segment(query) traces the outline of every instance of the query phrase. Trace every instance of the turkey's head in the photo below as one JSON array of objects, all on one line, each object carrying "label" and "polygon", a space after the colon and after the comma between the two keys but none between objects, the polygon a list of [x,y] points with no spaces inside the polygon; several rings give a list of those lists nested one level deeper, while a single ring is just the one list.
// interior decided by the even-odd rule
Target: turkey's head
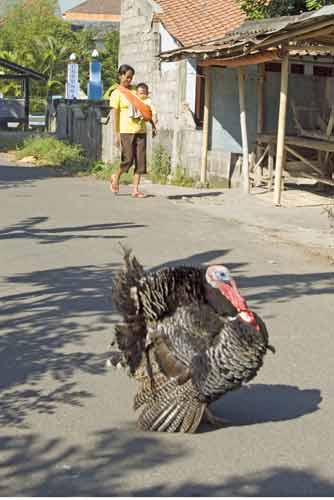
[{"label": "turkey's head", "polygon": [[214,288],[218,289],[223,296],[232,304],[237,311],[240,318],[247,323],[254,326],[258,329],[260,329],[256,321],[254,313],[248,308],[246,301],[239,292],[235,281],[226,267],[221,265],[208,266],[206,273],[206,281]]}]

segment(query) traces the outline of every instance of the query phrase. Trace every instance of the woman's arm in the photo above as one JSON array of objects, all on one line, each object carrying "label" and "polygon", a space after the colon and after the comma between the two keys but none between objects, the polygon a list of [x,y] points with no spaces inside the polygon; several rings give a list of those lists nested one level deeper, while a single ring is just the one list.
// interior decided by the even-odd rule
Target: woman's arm
[{"label": "woman's arm", "polygon": [[112,108],[113,128],[113,134],[114,142],[115,146],[119,148],[120,146],[120,130],[119,126],[120,118],[120,114],[119,109]]}]

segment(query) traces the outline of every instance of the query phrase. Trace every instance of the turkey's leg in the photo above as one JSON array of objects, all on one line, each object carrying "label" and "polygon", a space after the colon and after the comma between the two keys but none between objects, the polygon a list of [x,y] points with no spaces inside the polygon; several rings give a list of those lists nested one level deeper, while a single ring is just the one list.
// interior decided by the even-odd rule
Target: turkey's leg
[{"label": "turkey's leg", "polygon": [[212,425],[217,426],[222,426],[228,424],[229,422],[228,420],[224,419],[213,414],[209,409],[207,407],[203,415],[203,420],[207,422]]}]

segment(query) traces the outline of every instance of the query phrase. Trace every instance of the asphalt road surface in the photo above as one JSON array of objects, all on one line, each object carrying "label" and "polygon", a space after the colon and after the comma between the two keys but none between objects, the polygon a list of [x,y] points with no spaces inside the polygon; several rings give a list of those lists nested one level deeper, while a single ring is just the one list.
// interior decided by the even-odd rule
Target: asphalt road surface
[{"label": "asphalt road surface", "polygon": [[[81,178],[55,177],[45,169],[3,166],[0,170],[0,305],[0,496],[334,496],[333,369],[334,336],[333,315],[333,266],[304,253],[299,248],[272,240],[269,236],[211,216],[192,205],[173,202],[163,198],[132,199],[126,187],[117,198],[110,193],[105,183]],[[223,263],[230,267],[251,307],[265,319],[278,354],[268,354],[258,377],[247,387],[226,396],[214,406],[216,413],[231,421],[224,429],[203,425],[196,435],[166,435],[138,432],[132,406],[135,384],[123,372],[104,368],[113,327],[118,317],[111,304],[111,275],[122,263],[118,242],[129,245],[146,268],[155,268],[163,265]]]}]

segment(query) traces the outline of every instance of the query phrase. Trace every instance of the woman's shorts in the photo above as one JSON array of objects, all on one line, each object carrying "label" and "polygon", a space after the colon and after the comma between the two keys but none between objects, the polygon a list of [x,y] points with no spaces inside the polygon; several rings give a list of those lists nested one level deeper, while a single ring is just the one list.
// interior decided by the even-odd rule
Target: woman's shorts
[{"label": "woman's shorts", "polygon": [[146,165],[146,134],[140,134],[120,133],[121,145],[121,168],[122,172],[128,172],[130,168],[134,165],[135,167],[134,173],[139,174],[145,174],[147,170]]}]

